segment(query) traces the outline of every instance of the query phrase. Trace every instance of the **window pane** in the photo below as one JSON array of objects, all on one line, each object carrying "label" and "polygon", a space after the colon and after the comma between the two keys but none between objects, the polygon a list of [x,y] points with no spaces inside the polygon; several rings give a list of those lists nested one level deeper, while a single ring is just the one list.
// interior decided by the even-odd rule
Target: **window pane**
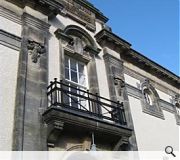
[{"label": "window pane", "polygon": [[79,84],[83,85],[84,87],[86,85],[86,81],[85,76],[84,74],[79,73]]},{"label": "window pane", "polygon": [[65,68],[65,79],[68,79],[69,81],[69,69],[67,68]]},{"label": "window pane", "polygon": [[65,67],[68,68],[69,68],[69,60],[68,62],[69,58],[67,57],[65,57]]},{"label": "window pane", "polygon": [[71,59],[70,60],[70,65],[72,70],[77,71],[76,62],[75,60]]},{"label": "window pane", "polygon": [[71,70],[71,81],[78,83],[76,82],[78,82],[77,77],[77,72]]},{"label": "window pane", "polygon": [[78,65],[79,71],[80,73],[84,73],[84,65],[79,63]]}]

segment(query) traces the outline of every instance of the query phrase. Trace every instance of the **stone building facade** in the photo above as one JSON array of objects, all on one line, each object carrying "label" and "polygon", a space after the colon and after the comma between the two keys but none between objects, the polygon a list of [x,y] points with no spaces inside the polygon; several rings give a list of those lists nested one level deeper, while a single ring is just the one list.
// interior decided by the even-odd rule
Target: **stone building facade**
[{"label": "stone building facade", "polygon": [[165,146],[169,145],[173,146],[175,150],[178,150],[178,127],[180,119],[179,77],[131,48],[131,44],[114,34],[106,24],[108,20],[101,12],[86,0],[0,0],[0,103],[0,150],[33,151],[46,151],[97,150],[120,151],[155,150],[164,150]]}]

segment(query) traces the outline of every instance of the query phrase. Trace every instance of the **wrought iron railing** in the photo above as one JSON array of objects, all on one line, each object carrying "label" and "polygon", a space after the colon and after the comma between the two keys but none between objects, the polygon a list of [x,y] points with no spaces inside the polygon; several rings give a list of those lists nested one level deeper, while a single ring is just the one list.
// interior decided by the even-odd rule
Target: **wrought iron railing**
[{"label": "wrought iron railing", "polygon": [[59,83],[56,78],[55,78],[53,82],[48,86],[48,91],[47,96],[48,94],[49,107],[65,108],[65,109],[70,111],[74,110],[74,113],[80,113],[106,121],[113,122],[122,125],[126,125],[126,119],[124,110],[123,103],[112,101],[106,98],[102,97],[97,94],[93,94],[88,91],[81,89],[61,80]]}]

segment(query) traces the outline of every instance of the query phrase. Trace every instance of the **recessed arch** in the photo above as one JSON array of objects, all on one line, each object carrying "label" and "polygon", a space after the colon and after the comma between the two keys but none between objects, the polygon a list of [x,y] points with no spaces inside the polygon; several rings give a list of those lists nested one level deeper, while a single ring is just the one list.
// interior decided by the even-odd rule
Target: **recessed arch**
[{"label": "recessed arch", "polygon": [[142,106],[143,112],[159,118],[164,119],[164,116],[160,105],[159,102],[160,99],[158,94],[156,90],[153,86],[148,79],[145,79],[145,81],[141,83],[142,100],[141,103],[142,101]]},{"label": "recessed arch", "polygon": [[72,35],[76,36],[80,38],[84,38],[82,39],[86,40],[87,44],[93,46],[93,48],[97,49],[98,48],[94,40],[87,31],[86,31],[80,27],[75,25],[69,25],[64,29],[64,33],[68,35]]},{"label": "recessed arch", "polygon": [[147,93],[148,93],[153,100],[154,101],[158,101],[160,99],[159,96],[159,95],[156,90],[152,85],[148,79],[146,79],[141,85],[141,89],[144,96],[145,91]]}]

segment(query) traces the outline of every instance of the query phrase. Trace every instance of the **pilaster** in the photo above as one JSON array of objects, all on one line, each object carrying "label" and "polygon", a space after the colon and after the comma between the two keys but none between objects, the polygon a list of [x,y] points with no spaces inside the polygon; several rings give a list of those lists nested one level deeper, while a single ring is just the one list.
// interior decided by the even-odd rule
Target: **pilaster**
[{"label": "pilaster", "polygon": [[13,150],[22,151],[26,150],[27,151],[35,151],[33,150],[40,151],[47,150],[46,135],[46,127],[43,122],[41,114],[43,110],[47,109],[47,99],[46,92],[48,73],[48,35],[49,25],[45,22],[25,12],[24,12],[22,16],[22,41],[20,53],[18,75],[17,91],[16,100],[15,119],[13,140],[14,138],[13,146]]},{"label": "pilaster", "polygon": [[[131,114],[130,107],[128,101],[127,91],[126,91],[124,79],[124,67],[123,62],[120,58],[120,55],[119,58],[113,56],[113,54],[105,52],[107,50],[104,50],[104,58],[106,69],[107,76],[109,87],[109,91],[111,100],[115,101],[119,101],[123,103],[124,108],[126,117],[127,125],[134,130],[134,127]],[[126,139],[126,142],[122,141],[126,137],[122,137],[119,141],[114,148],[114,150],[129,150],[136,151],[137,149],[137,144],[135,134],[135,133],[133,130],[132,135],[129,139]],[[110,51],[109,49],[108,51]]]}]

